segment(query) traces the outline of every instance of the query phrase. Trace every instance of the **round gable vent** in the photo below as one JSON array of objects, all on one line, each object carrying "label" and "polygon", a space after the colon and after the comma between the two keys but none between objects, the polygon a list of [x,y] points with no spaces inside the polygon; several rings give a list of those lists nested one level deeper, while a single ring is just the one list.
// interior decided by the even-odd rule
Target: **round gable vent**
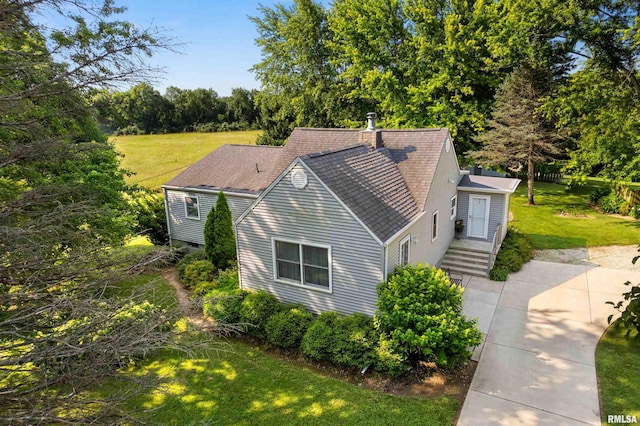
[{"label": "round gable vent", "polygon": [[303,189],[307,186],[308,182],[308,178],[305,172],[301,170],[296,170],[298,171],[294,171],[291,175],[291,181],[294,187],[298,189]]}]

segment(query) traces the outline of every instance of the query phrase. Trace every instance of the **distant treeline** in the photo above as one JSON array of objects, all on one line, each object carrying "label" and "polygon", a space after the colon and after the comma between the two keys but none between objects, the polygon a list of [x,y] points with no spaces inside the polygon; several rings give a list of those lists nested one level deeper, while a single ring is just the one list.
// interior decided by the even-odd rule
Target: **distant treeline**
[{"label": "distant treeline", "polygon": [[163,95],[147,83],[141,83],[123,92],[100,92],[93,97],[93,104],[97,111],[100,126],[106,133],[119,135],[183,132],[210,132],[234,130],[247,130],[259,128],[259,111],[255,106],[254,98],[259,91],[240,88],[233,88],[231,96],[221,97],[212,89],[202,89],[187,90],[170,86]]}]

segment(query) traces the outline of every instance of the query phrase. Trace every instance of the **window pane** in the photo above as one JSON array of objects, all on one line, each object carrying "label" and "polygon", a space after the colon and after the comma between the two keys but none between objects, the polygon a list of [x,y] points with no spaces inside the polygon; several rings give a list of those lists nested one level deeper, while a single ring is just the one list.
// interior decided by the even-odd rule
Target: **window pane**
[{"label": "window pane", "polygon": [[198,217],[198,206],[197,197],[186,196],[185,199],[187,215],[189,217]]},{"label": "window pane", "polygon": [[328,269],[320,268],[309,266],[304,266],[304,276],[305,278],[304,283],[317,285],[329,288],[329,274]]},{"label": "window pane", "polygon": [[278,278],[284,278],[294,280],[299,282],[301,281],[300,274],[300,265],[297,263],[293,263],[279,260],[277,261],[278,269]]},{"label": "window pane", "polygon": [[408,265],[409,261],[409,240],[408,240],[401,245],[401,257],[400,255],[401,264],[404,266]]},{"label": "window pane", "polygon": [[306,265],[318,266],[328,268],[328,250],[324,248],[305,246],[303,246],[303,263]]},{"label": "window pane", "polygon": [[432,239],[438,238],[437,237],[438,218],[438,214],[437,212],[433,214],[432,234]]},{"label": "window pane", "polygon": [[277,241],[276,242],[276,258],[282,260],[286,260],[292,262],[299,262],[299,244]]}]

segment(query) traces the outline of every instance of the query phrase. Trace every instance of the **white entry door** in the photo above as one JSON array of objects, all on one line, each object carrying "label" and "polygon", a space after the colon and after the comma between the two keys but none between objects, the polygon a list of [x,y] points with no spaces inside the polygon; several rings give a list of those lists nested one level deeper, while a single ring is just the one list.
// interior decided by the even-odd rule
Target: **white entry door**
[{"label": "white entry door", "polygon": [[469,198],[469,211],[467,236],[470,237],[487,239],[488,233],[488,225],[490,201],[490,197],[486,196],[470,195]]}]

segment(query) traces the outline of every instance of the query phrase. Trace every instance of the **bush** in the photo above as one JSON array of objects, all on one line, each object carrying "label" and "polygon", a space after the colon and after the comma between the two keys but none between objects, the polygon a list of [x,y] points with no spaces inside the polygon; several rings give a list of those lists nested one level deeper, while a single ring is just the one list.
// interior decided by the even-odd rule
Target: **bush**
[{"label": "bush", "polygon": [[191,263],[197,260],[206,260],[206,256],[203,250],[193,250],[184,255],[181,260],[177,264],[176,269],[179,277],[182,281],[184,278],[184,273],[187,266]]},{"label": "bush", "polygon": [[276,297],[262,290],[257,292],[248,294],[244,299],[240,310],[240,322],[251,324],[247,331],[252,336],[265,339],[266,335],[265,327],[270,317],[282,310],[282,306]]},{"label": "bush", "polygon": [[612,192],[608,195],[602,198],[599,202],[600,207],[603,212],[612,214],[620,212],[620,208],[624,200],[617,194]]},{"label": "bush", "polygon": [[[616,303],[610,301],[605,303],[613,305],[615,309],[621,313],[620,319],[617,321],[616,326],[622,326],[628,329],[626,333],[628,337],[634,328],[640,335],[640,285],[632,285],[629,281],[624,284],[630,286],[630,288],[628,292],[623,293],[623,300]],[[613,315],[608,316],[608,323],[611,323]],[[628,302],[627,306],[623,308],[624,302]]]},{"label": "bush", "polygon": [[183,272],[182,281],[185,286],[190,289],[195,289],[197,286],[202,287],[202,282],[207,282],[213,279],[215,271],[214,265],[209,260],[194,260],[185,267]]},{"label": "bush", "polygon": [[612,192],[611,187],[607,186],[603,186],[605,187],[599,187],[594,190],[590,195],[590,200],[592,204],[598,204],[600,200],[604,197],[609,195]]},{"label": "bush", "polygon": [[219,271],[218,276],[214,280],[212,284],[214,288],[222,290],[229,291],[235,290],[239,288],[239,279],[237,266],[232,268],[229,268],[223,271]]},{"label": "bush", "polygon": [[405,355],[410,359],[432,359],[440,366],[453,367],[468,360],[471,354],[467,348],[477,346],[481,341],[481,334],[478,330],[475,321],[467,319],[461,315],[462,307],[462,289],[451,283],[445,273],[441,269],[420,265],[410,265],[401,269],[387,281],[378,286],[378,312],[375,318],[377,330],[386,337],[381,341],[389,340],[394,353]]},{"label": "bush", "polygon": [[624,201],[620,204],[619,211],[620,214],[626,216],[630,215],[630,213],[632,206],[630,202],[622,200]]},{"label": "bush", "polygon": [[506,281],[509,273],[519,271],[523,265],[532,259],[532,246],[530,241],[525,235],[513,228],[509,228],[506,236],[497,255],[492,269],[489,274],[490,279],[496,281]]},{"label": "bush", "polygon": [[312,323],[303,337],[301,344],[301,348],[304,354],[313,359],[330,361],[333,357],[333,349],[335,346],[335,329],[336,325],[339,320],[339,315],[335,312],[325,312],[318,316]]},{"label": "bush", "polygon": [[241,322],[241,312],[242,304],[245,298],[249,293],[243,290],[237,289],[231,291],[219,290],[213,290],[204,297],[203,312],[221,323],[233,324]]},{"label": "bush", "polygon": [[395,350],[394,343],[384,334],[380,336],[380,338],[376,350],[376,355],[375,370],[385,373],[393,377],[398,377],[410,370],[409,362],[406,353],[400,353]]},{"label": "bush", "polygon": [[630,209],[629,214],[632,217],[636,219],[640,219],[640,205],[635,205],[637,206],[634,206]]},{"label": "bush", "polygon": [[307,311],[302,305],[297,304],[293,305],[285,306],[282,311],[275,314],[270,317],[265,327],[267,341],[277,346],[284,348],[295,348],[300,346],[302,339],[313,320],[313,315]]},{"label": "bush", "polygon": [[362,368],[374,363],[376,360],[376,347],[379,336],[375,329],[372,318],[360,313],[355,313],[348,316],[339,318],[334,329],[334,343],[331,360],[334,363],[351,367]]}]

